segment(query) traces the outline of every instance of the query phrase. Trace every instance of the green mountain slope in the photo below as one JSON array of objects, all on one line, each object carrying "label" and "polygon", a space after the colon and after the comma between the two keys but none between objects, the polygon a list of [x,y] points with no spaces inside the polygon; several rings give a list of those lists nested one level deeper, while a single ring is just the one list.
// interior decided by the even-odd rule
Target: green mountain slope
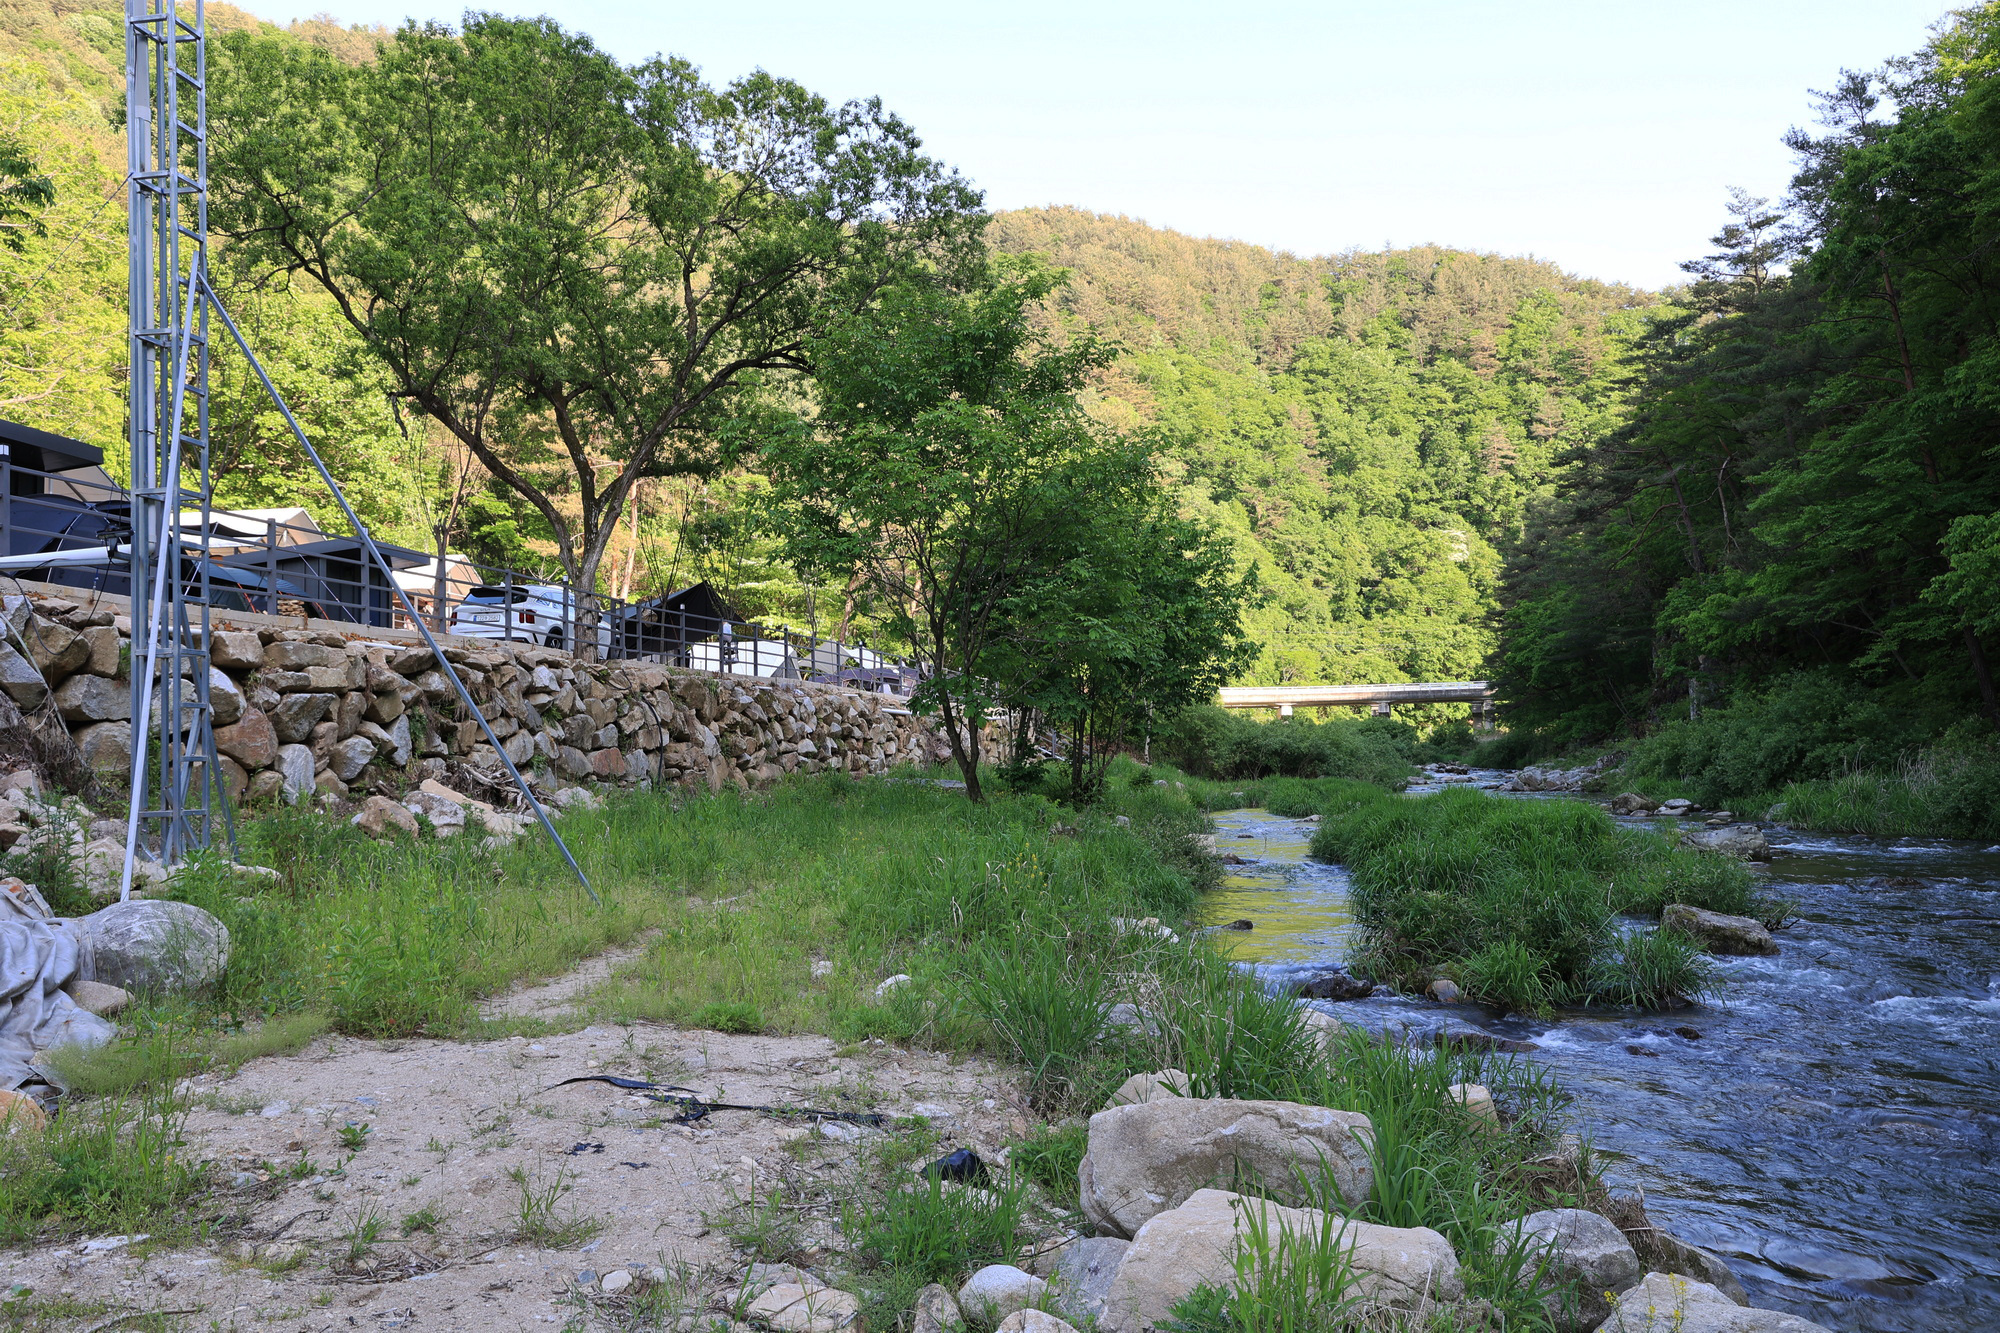
[{"label": "green mountain slope", "polygon": [[1241,243],[1194,239],[1124,218],[1053,207],[999,214],[990,235],[999,250],[1043,253],[1075,274],[1063,311],[1119,335],[1130,355],[1102,385],[1098,411],[1113,422],[1155,428],[1171,440],[1187,503],[1227,530],[1269,594],[1253,625],[1266,650],[1247,678],[1258,683],[1456,679],[1479,674],[1493,645],[1501,555],[1519,537],[1529,507],[1548,494],[1565,452],[1597,444],[1623,417],[1621,382],[1629,347],[1657,304],[1649,293],[1573,278],[1547,262],[1429,247],[1304,259]]}]

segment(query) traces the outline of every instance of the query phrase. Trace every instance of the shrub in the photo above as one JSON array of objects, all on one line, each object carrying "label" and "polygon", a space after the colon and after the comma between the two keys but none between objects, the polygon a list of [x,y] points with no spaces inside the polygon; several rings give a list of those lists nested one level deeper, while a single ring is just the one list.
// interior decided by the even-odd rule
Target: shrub
[{"label": "shrub", "polygon": [[1901,756],[1934,737],[1938,721],[1927,709],[1882,690],[1872,690],[1829,671],[1793,673],[1704,712],[1700,721],[1676,720],[1636,743],[1624,767],[1631,777],[1664,779],[1682,785],[1702,804],[1717,805],[1774,792],[1792,782],[1830,779],[1856,769],[1893,767]]}]

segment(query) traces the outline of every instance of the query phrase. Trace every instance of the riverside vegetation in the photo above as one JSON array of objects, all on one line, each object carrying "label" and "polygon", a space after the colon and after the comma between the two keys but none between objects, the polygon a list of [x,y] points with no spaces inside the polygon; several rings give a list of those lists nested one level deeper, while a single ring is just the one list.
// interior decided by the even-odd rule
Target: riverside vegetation
[{"label": "riverside vegetation", "polygon": [[1678,903],[1732,915],[1767,916],[1783,911],[1754,891],[1749,870],[1733,858],[1677,846],[1661,835],[1618,828],[1602,809],[1579,801],[1522,802],[1498,800],[1476,790],[1451,790],[1417,801],[1399,801],[1368,785],[1344,782],[1318,805],[1324,821],[1311,842],[1312,856],[1348,866],[1355,914],[1367,933],[1356,966],[1414,992],[1444,976],[1470,996],[1512,1009],[1544,1014],[1556,1005],[1600,1002],[1674,1008],[1709,989],[1713,977],[1702,945],[1675,931],[1618,927],[1620,916],[1658,918],[1667,906]]},{"label": "riverside vegetation", "polygon": [[[1610,1207],[1588,1158],[1561,1150],[1562,1097],[1530,1064],[1484,1053],[1399,1051],[1353,1034],[1327,1044],[1291,999],[1270,994],[1198,940],[1171,941],[1120,922],[1156,916],[1182,929],[1216,864],[1197,839],[1206,823],[1192,790],[1115,781],[1104,806],[1074,811],[1033,795],[999,793],[981,806],[925,780],[796,777],[762,794],[634,793],[565,817],[566,834],[605,901],[588,908],[552,848],[529,842],[491,851],[472,839],[376,842],[307,810],[282,810],[247,825],[254,854],[282,869],[274,885],[250,894],[217,863],[196,864],[169,891],[219,915],[233,932],[235,955],[212,997],[145,1003],[125,1017],[117,1045],[63,1062],[79,1101],[43,1135],[0,1138],[0,1218],[13,1242],[109,1231],[150,1233],[158,1242],[227,1234],[229,1206],[210,1167],[177,1152],[187,1074],[292,1047],[325,1029],[373,1038],[422,1033],[474,1040],[543,1028],[535,1018],[482,1020],[475,1002],[517,978],[549,975],[612,943],[646,940],[573,1022],[659,1020],[731,1031],[811,1032],[997,1055],[1016,1063],[1039,1124],[1013,1147],[1011,1173],[989,1190],[943,1190],[906,1173],[925,1140],[896,1134],[865,1161],[843,1212],[844,1263],[868,1295],[870,1327],[892,1321],[922,1285],[1011,1255],[1032,1238],[1073,1225],[1083,1121],[1132,1072],[1185,1069],[1199,1095],[1287,1100],[1362,1110],[1374,1118],[1376,1189],[1356,1213],[1365,1220],[1439,1229],[1460,1252],[1471,1296],[1491,1302],[1512,1327],[1537,1327],[1541,1307],[1515,1281],[1526,1258],[1499,1222],[1548,1206]],[[794,1258],[800,1238],[769,1200],[731,1224],[751,1258]],[[1498,1131],[1472,1123],[1445,1089],[1474,1080],[1490,1087],[1506,1115]],[[1351,800],[1347,788],[1295,781],[1300,800]],[[877,980],[892,973],[912,978],[878,998]],[[1144,1013],[1137,1027],[1115,1017],[1121,1002]]]}]

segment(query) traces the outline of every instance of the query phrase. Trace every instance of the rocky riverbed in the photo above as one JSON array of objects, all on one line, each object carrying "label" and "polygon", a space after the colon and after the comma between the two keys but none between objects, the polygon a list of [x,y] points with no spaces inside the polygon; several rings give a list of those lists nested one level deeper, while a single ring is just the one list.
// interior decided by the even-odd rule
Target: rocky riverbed
[{"label": "rocky riverbed", "polygon": [[[1777,954],[1720,959],[1726,987],[1700,1006],[1670,1014],[1577,1010],[1548,1023],[1391,996],[1323,1005],[1348,1023],[1475,1033],[1548,1064],[1569,1091],[1615,1187],[1643,1190],[1650,1213],[1680,1236],[1727,1256],[1757,1305],[1788,1310],[1845,1333],[1971,1333],[2000,1326],[2000,1259],[1993,1248],[1994,1198],[1991,1170],[2000,1130],[1991,1090],[2000,1084],[2000,849],[1923,839],[1883,842],[1808,834],[1768,825],[1770,892],[1796,901],[1796,921],[1776,936]],[[1275,982],[1295,981],[1343,959],[1354,929],[1342,870],[1306,859],[1311,824],[1250,809],[1219,815],[1218,847],[1246,861],[1206,905],[1211,923],[1249,919],[1255,928],[1218,934],[1222,947]],[[1501,786],[1508,774],[1476,772],[1449,777],[1481,786]]]}]

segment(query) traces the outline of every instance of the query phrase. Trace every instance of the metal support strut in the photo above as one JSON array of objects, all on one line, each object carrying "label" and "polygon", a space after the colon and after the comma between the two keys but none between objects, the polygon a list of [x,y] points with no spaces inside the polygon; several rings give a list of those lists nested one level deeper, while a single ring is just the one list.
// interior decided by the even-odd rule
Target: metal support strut
[{"label": "metal support strut", "polygon": [[[155,855],[168,866],[211,844],[219,811],[234,849],[234,827],[220,780],[210,699],[208,541],[211,532],[209,454],[209,315],[219,316],[411,621],[593,902],[598,896],[368,532],[215,292],[208,271],[205,0],[126,0],[128,175],[131,528],[129,547],[113,542],[90,555],[106,564],[129,562],[133,653],[131,696],[131,784],[120,900],[130,897],[135,859]],[[158,825],[157,848],[146,846],[147,824]],[[152,742],[156,711],[159,741],[155,766]]]}]

